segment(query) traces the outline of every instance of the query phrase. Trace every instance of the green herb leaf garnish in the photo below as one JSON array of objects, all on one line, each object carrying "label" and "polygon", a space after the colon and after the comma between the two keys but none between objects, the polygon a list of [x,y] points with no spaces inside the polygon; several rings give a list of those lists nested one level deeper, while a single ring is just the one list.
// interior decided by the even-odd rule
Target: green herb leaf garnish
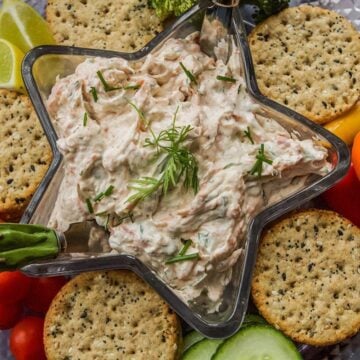
[{"label": "green herb leaf garnish", "polygon": [[87,126],[88,116],[87,112],[85,112],[83,118],[83,125],[84,127]]},{"label": "green herb leaf garnish", "polygon": [[138,90],[141,86],[140,84],[136,84],[132,85],[130,84],[125,86],[121,89],[128,90]]},{"label": "green herb leaf garnish", "polygon": [[94,213],[94,210],[90,199],[88,198],[84,201],[86,201],[86,203],[88,210],[89,213],[92,214]]},{"label": "green herb leaf garnish", "polygon": [[251,143],[252,144],[254,144],[254,141],[252,137],[250,128],[248,125],[247,130],[244,130],[244,134],[246,138],[247,137]]},{"label": "green herb leaf garnish", "polygon": [[123,89],[120,87],[113,87],[108,84],[104,78],[102,73],[101,71],[97,71],[97,75],[99,78],[104,88],[105,92],[109,92],[111,91]]},{"label": "green herb leaf garnish", "polygon": [[171,258],[165,261],[165,264],[170,264],[178,262],[186,261],[190,260],[199,259],[199,253],[192,253],[194,254],[182,255],[183,256],[178,255]]},{"label": "green herb leaf garnish", "polygon": [[99,101],[98,100],[98,97],[96,88],[95,87],[91,87],[90,90],[90,92],[95,102]]},{"label": "green herb leaf garnish", "polygon": [[187,189],[192,188],[196,194],[199,188],[198,173],[198,165],[195,157],[185,145],[187,139],[189,134],[193,129],[190,125],[179,127],[175,125],[178,108],[174,115],[172,127],[166,130],[161,131],[156,137],[152,131],[153,139],[146,139],[144,146],[151,146],[156,148],[159,155],[164,154],[165,156],[160,165],[160,178],[150,177],[142,177],[131,181],[129,188],[137,192],[126,200],[129,202],[136,202],[141,201],[148,197],[160,189],[162,189],[162,193],[166,194],[169,189],[176,186],[183,178],[183,186]]},{"label": "green herb leaf garnish", "polygon": [[100,192],[99,194],[95,196],[94,201],[97,202],[101,200],[105,197],[107,197],[111,195],[113,193],[114,187],[115,186],[111,185],[103,192]]},{"label": "green herb leaf garnish", "polygon": [[191,260],[198,259],[199,257],[199,253],[194,253],[186,255],[187,250],[188,250],[192,243],[192,240],[188,239],[190,240],[186,240],[186,241],[182,248],[177,255],[165,261],[165,264],[171,264],[177,262]]},{"label": "green herb leaf garnish", "polygon": [[256,159],[257,159],[253,167],[250,171],[250,174],[253,175],[257,174],[259,178],[260,177],[261,177],[263,169],[263,163],[266,163],[271,165],[273,162],[272,160],[267,158],[264,151],[264,144],[261,144],[259,151],[258,149],[258,154],[256,155]]},{"label": "green herb leaf garnish", "polygon": [[188,78],[189,78],[191,84],[192,83],[196,85],[198,84],[196,79],[194,75],[186,68],[182,62],[180,62],[180,65],[182,69]]},{"label": "green herb leaf garnish", "polygon": [[236,79],[235,79],[231,77],[228,77],[219,75],[215,78],[218,80],[227,82],[236,83]]}]

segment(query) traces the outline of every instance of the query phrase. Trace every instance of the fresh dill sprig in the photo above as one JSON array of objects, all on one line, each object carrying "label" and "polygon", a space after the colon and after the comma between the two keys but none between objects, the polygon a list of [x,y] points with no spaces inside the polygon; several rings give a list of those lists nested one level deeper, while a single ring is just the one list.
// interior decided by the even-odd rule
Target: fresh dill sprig
[{"label": "fresh dill sprig", "polygon": [[254,141],[252,137],[250,128],[248,125],[247,130],[244,130],[244,136],[248,138],[252,145],[253,143],[254,145]]},{"label": "fresh dill sprig", "polygon": [[83,126],[86,127],[87,125],[88,118],[88,114],[89,113],[85,112],[83,118]]},{"label": "fresh dill sprig", "polygon": [[263,169],[263,164],[266,163],[271,165],[273,162],[272,160],[267,158],[264,149],[264,144],[261,144],[259,151],[258,149],[258,153],[256,156],[256,161],[253,167],[250,171],[250,174],[253,175],[257,174],[258,177],[261,177]]},{"label": "fresh dill sprig", "polygon": [[191,84],[192,82],[195,86],[196,85],[198,84],[195,76],[186,68],[182,62],[180,62],[180,65],[182,69],[188,78],[189,78]]},{"label": "fresh dill sprig", "polygon": [[90,92],[95,102],[99,101],[98,100],[98,97],[96,88],[95,87],[91,87],[90,90]]},{"label": "fresh dill sprig", "polygon": [[234,83],[236,83],[236,79],[232,78],[233,77],[229,77],[218,75],[216,78],[217,80],[222,81]]},{"label": "fresh dill sprig", "polygon": [[167,193],[169,189],[175,187],[183,178],[183,186],[187,189],[193,189],[194,193],[197,193],[199,188],[198,171],[198,165],[195,157],[185,145],[187,139],[189,134],[193,128],[189,125],[181,127],[176,126],[176,119],[178,108],[176,109],[171,128],[161,131],[157,136],[153,133],[153,140],[147,138],[144,146],[151,146],[156,148],[159,155],[164,154],[165,156],[159,166],[160,170],[160,174],[159,178],[153,177],[142,177],[131,181],[129,188],[137,192],[128,198],[126,202],[138,202],[143,200],[150,196],[161,188],[163,194]]}]

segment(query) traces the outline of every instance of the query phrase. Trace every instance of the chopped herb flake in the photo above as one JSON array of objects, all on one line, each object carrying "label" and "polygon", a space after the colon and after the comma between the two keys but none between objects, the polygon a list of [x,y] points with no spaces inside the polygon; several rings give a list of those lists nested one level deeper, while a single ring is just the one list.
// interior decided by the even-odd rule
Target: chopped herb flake
[{"label": "chopped herb flake", "polygon": [[113,87],[108,84],[104,78],[103,75],[101,71],[97,71],[97,74],[104,88],[105,92],[109,92],[111,91],[123,89],[120,87]]},{"label": "chopped herb flake", "polygon": [[190,238],[188,241],[187,239],[184,245],[180,251],[178,255],[182,256],[185,255],[188,249],[191,245],[192,244],[192,240]]},{"label": "chopped herb flake", "polygon": [[94,213],[94,210],[90,199],[88,197],[86,200],[86,203],[88,210],[89,213],[92,214]]},{"label": "chopped herb flake", "polygon": [[250,171],[250,174],[253,175],[257,174],[259,178],[260,177],[261,177],[263,169],[263,164],[264,162],[271,165],[273,162],[273,161],[267,158],[265,154],[264,148],[264,144],[261,144],[259,151],[258,149],[258,154],[256,155],[256,159],[257,159],[253,167]]},{"label": "chopped herb flake", "polygon": [[227,82],[236,83],[236,79],[235,79],[231,77],[228,77],[219,75],[215,78],[218,80]]},{"label": "chopped herb flake", "polygon": [[90,92],[95,102],[99,101],[98,100],[98,97],[96,88],[95,87],[91,87],[90,90]]},{"label": "chopped herb flake", "polygon": [[248,125],[247,130],[244,131],[245,138],[246,136],[250,141],[253,145],[254,143],[254,141],[252,137],[250,128]]},{"label": "chopped herb flake", "polygon": [[182,69],[188,78],[189,78],[191,84],[192,82],[193,84],[197,85],[197,81],[194,75],[186,68],[182,62],[180,62],[180,65]]},{"label": "chopped herb flake", "polygon": [[87,126],[88,116],[87,112],[84,113],[83,121],[83,125],[84,127]]},{"label": "chopped herb flake", "polygon": [[171,264],[173,263],[185,261],[197,259],[199,258],[199,253],[192,253],[194,254],[182,255],[178,255],[171,258],[165,261],[165,264]]},{"label": "chopped herb flake", "polygon": [[124,90],[137,90],[141,87],[140,84],[136,84],[132,85],[130,84],[123,87]]},{"label": "chopped herb flake", "polygon": [[114,186],[112,185],[110,185],[105,191],[98,194],[94,199],[95,202],[97,202],[101,200],[105,197],[107,197],[111,195],[114,189]]}]

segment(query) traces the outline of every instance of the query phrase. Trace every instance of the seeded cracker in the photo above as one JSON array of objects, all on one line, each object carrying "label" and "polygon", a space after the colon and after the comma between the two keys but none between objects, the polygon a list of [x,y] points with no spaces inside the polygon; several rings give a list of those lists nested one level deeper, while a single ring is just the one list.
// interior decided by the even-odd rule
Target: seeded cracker
[{"label": "seeded cracker", "polygon": [[330,121],[351,108],[357,101],[360,96],[360,35],[347,19],[332,11],[307,5],[285,9],[277,15],[269,18],[255,28],[249,36],[249,40],[259,87],[261,92],[266,96],[293,109],[317,123],[324,123]]},{"label": "seeded cracker", "polygon": [[99,359],[106,360],[114,359],[149,360],[158,359],[171,360],[176,359],[180,348],[180,337],[181,327],[177,317],[155,291],[153,290],[134,273],[125,271],[94,272],[84,273],[71,280],[58,294],[52,303],[45,319],[44,342],[48,360],[74,359],[79,360]]},{"label": "seeded cracker", "polygon": [[254,301],[260,312],[268,322],[272,324],[294,340],[299,342],[317,346],[330,345],[341,341],[357,333],[360,329],[360,229],[334,212],[322,210],[308,210],[293,214],[272,226],[264,233],[260,245],[252,285],[252,294]]},{"label": "seeded cracker", "polygon": [[71,2],[64,0],[49,0],[46,10],[46,17],[57,43],[64,45],[132,52],[141,48],[162,30],[162,25],[154,10],[149,7],[147,0],[118,0],[114,1],[96,0],[83,0]]},{"label": "seeded cracker", "polygon": [[17,221],[21,216],[24,210],[45,174],[52,160],[52,153],[50,147],[28,97],[8,90],[0,90],[0,205],[0,218],[9,221]]}]

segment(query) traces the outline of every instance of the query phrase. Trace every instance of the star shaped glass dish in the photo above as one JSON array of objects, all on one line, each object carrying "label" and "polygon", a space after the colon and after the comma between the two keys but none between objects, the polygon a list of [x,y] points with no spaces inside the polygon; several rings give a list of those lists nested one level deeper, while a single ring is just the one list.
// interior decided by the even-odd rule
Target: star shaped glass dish
[{"label": "star shaped glass dish", "polygon": [[[139,275],[155,289],[187,323],[208,337],[215,338],[223,338],[232,335],[240,326],[247,309],[251,283],[252,270],[255,262],[258,243],[262,230],[265,226],[279,217],[309,201],[323,192],[344,176],[348,168],[350,161],[348,148],[342,141],[323,128],[291,110],[263,96],[258,89],[247,39],[246,24],[242,16],[242,8],[237,7],[232,9],[222,9],[216,16],[227,18],[229,30],[240,52],[243,75],[245,79],[248,93],[254,102],[260,106],[259,114],[275,120],[291,133],[296,134],[299,139],[319,139],[328,150],[328,160],[332,165],[332,170],[324,176],[316,175],[308,177],[301,188],[265,208],[248,222],[246,235],[243,244],[243,254],[234,267],[232,279],[225,291],[220,309],[216,312],[208,313],[206,304],[187,305],[157,275],[152,269],[131,255],[123,254],[103,254],[97,256],[74,258],[66,254],[53,259],[32,263],[22,268],[24,272],[36,276],[73,275],[83,271],[117,269],[130,269]],[[64,166],[63,158],[57,147],[57,135],[51,119],[45,103],[58,76],[62,77],[74,73],[76,66],[88,58],[99,57],[111,58],[120,57],[130,61],[137,61],[158,49],[165,40],[171,37],[182,38],[201,28],[205,12],[212,5],[212,1],[201,1],[138,52],[128,53],[60,46],[42,46],[34,49],[26,55],[23,65],[23,73],[24,81],[53,152],[53,161],[46,175],[23,216],[21,222],[46,225],[54,206],[63,176]]]}]

